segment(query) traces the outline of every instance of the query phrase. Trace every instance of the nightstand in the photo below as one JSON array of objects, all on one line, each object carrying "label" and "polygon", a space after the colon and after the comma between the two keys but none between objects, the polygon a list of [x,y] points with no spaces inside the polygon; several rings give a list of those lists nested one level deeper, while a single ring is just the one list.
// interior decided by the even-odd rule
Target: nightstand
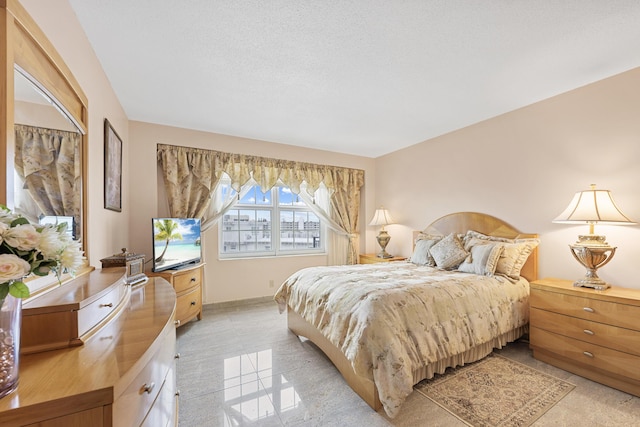
[{"label": "nightstand", "polygon": [[176,327],[181,326],[193,319],[201,320],[202,316],[202,291],[204,272],[204,262],[199,264],[176,270],[166,270],[158,272],[149,272],[149,276],[153,277],[156,276],[161,277],[168,281],[173,286],[177,296],[176,305],[175,321]]},{"label": "nightstand", "polygon": [[395,256],[390,258],[381,258],[374,254],[359,254],[359,264],[367,264],[380,263],[398,261],[403,261],[407,259],[406,257]]},{"label": "nightstand", "polygon": [[614,286],[604,291],[574,287],[572,281],[556,279],[545,279],[530,282],[530,347],[535,358],[565,370],[640,397],[640,290],[636,290]]}]

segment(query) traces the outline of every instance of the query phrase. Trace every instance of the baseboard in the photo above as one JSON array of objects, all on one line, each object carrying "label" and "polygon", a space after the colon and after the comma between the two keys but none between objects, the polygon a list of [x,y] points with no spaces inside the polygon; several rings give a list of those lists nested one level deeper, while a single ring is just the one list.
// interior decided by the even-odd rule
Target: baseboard
[{"label": "baseboard", "polygon": [[211,309],[230,308],[262,303],[273,302],[274,306],[276,304],[272,296],[263,296],[265,297],[260,297],[238,300],[221,302],[217,303],[211,303],[203,305],[203,308]]}]

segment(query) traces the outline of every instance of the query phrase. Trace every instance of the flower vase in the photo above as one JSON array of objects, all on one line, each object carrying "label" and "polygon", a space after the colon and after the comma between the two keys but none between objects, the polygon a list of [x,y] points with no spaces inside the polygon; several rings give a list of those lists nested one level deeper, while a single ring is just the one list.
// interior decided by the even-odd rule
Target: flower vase
[{"label": "flower vase", "polygon": [[7,295],[4,299],[0,299],[0,398],[8,394],[16,389],[18,384],[19,357],[22,299]]}]

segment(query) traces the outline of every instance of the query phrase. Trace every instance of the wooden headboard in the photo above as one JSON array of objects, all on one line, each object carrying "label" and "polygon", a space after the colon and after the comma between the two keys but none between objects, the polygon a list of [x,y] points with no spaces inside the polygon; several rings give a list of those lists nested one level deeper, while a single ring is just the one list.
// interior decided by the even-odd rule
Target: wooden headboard
[{"label": "wooden headboard", "polygon": [[[469,230],[473,230],[491,236],[509,238],[513,239],[522,238],[537,238],[538,234],[527,233],[523,233],[513,227],[504,221],[492,216],[485,214],[473,212],[459,212],[446,215],[434,221],[423,230],[425,233],[445,236],[453,232],[458,233],[464,233]],[[531,254],[521,271],[521,275],[530,281],[538,279],[538,248],[536,247]],[[414,231],[414,241],[419,231]]]}]

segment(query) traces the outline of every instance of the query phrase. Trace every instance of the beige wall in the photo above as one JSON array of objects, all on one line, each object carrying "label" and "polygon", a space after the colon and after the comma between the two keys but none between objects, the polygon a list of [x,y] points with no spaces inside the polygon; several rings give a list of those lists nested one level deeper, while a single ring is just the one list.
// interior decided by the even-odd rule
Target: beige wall
[{"label": "beige wall", "polygon": [[[411,250],[410,230],[422,228],[438,217],[454,211],[476,211],[491,214],[505,220],[522,231],[539,233],[541,237],[540,256],[540,275],[576,279],[584,275],[584,271],[570,253],[567,245],[574,242],[578,234],[586,234],[589,227],[557,224],[551,222],[568,204],[575,192],[586,189],[592,183],[611,191],[620,209],[633,219],[640,221],[640,68],[625,73],[387,155],[377,159],[376,202],[386,205],[400,224],[387,227],[392,239],[388,249],[391,253],[409,255]],[[640,226],[596,226],[596,233],[605,234],[610,244],[618,247],[616,255],[599,273],[602,278],[618,285],[640,288],[640,281],[636,279],[640,252]]]},{"label": "beige wall", "polygon": [[[386,205],[400,224],[387,227],[392,237],[388,251],[398,255],[409,255],[411,250],[411,230],[421,228],[441,215],[455,211],[481,211],[500,217],[524,231],[540,233],[542,241],[540,252],[540,275],[573,278],[581,277],[584,271],[571,256],[566,246],[587,228],[554,224],[550,221],[565,208],[574,193],[595,182],[601,188],[611,189],[620,207],[630,217],[640,221],[640,140],[640,70],[634,70],[504,115],[396,152],[375,160],[219,135],[129,121],[67,1],[20,0],[23,5],[52,41],[78,80],[89,100],[88,246],[91,264],[99,267],[101,258],[118,252],[123,245],[151,257],[150,218],[164,212],[158,206],[155,149],[157,143],[176,144],[361,168],[367,172],[361,226],[363,251],[376,251],[375,229],[366,225],[377,205]],[[217,230],[211,230],[205,241],[207,256],[207,280],[205,302],[214,302],[270,295],[269,280],[279,283],[291,272],[303,266],[325,262],[323,257],[298,257],[285,260],[217,261]],[[616,284],[640,288],[640,282],[635,281],[635,263],[640,257],[640,226],[614,227],[600,226],[595,229],[607,235],[610,243],[619,247],[616,256],[601,272],[602,277]],[[124,141],[123,211],[119,213],[103,209],[103,119],[107,117]]]},{"label": "beige wall", "polygon": [[[157,174],[156,146],[160,143],[186,146],[291,160],[356,168],[365,170],[365,184],[361,212],[373,209],[373,194],[366,189],[374,187],[374,159],[340,154],[236,137],[139,122],[130,121],[129,134],[132,142],[129,154],[132,166],[130,173],[131,214],[129,227],[131,248],[146,255],[149,260],[152,253],[151,217],[169,215],[165,200],[157,196],[162,189],[162,180]],[[204,298],[205,303],[221,302],[273,295],[275,289],[291,274],[301,268],[316,265],[327,265],[326,256],[298,256],[241,260],[220,260],[218,256],[218,228],[214,227],[204,232],[203,243],[206,264]],[[361,231],[365,233],[367,220],[366,215],[360,221]]]},{"label": "beige wall", "polygon": [[72,9],[66,0],[47,1],[35,0],[20,0],[20,2],[40,27],[58,51],[78,81],[88,99],[89,120],[88,124],[89,140],[88,155],[89,159],[87,187],[88,195],[88,251],[90,264],[100,267],[100,259],[120,252],[120,248],[128,245],[130,204],[128,191],[129,183],[129,157],[125,155],[123,161],[123,210],[119,213],[103,209],[103,169],[104,159],[103,122],[106,117],[123,140],[125,154],[130,144],[128,133],[128,119],[86,37]]}]

